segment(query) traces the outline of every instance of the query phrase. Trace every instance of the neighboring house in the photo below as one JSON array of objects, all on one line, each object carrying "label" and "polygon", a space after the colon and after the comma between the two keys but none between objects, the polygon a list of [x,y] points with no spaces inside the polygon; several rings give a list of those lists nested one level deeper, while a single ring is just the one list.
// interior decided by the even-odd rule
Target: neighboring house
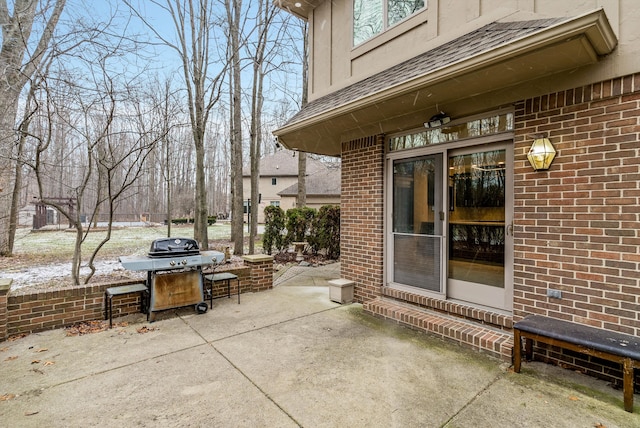
[{"label": "neighboring house", "polygon": [[[306,181],[306,206],[310,208],[318,209],[324,205],[340,205],[340,188],[341,182],[340,169],[335,167],[329,167],[307,176]],[[298,182],[278,193],[281,199],[280,207],[285,210],[296,207],[298,198]]]},{"label": "neighboring house", "polygon": [[[479,350],[510,360],[513,345],[512,324],[529,314],[540,314],[639,336],[640,332],[640,43],[640,8],[635,0],[575,0],[557,1],[509,0],[411,1],[412,9],[401,8],[392,0],[278,0],[280,6],[310,22],[309,102],[276,133],[279,143],[305,151],[342,157],[341,222],[341,277],[355,281],[355,296],[367,311],[451,338]],[[558,152],[549,170],[534,170],[526,157],[533,142],[547,138]],[[620,373],[599,362],[586,364],[590,373]],[[579,365],[579,355],[547,353]]]},{"label": "neighboring house", "polygon": [[[263,157],[260,161],[260,175],[258,184],[260,196],[260,202],[258,210],[258,223],[264,223],[264,207],[271,205],[281,206],[284,210],[288,209],[281,205],[282,203],[280,192],[292,186],[297,186],[298,180],[298,157],[295,152],[286,150],[280,150],[274,154]],[[307,186],[309,186],[310,177],[320,173],[319,177],[326,173],[329,169],[325,164],[318,160],[308,156],[306,169],[307,177]],[[245,210],[245,221],[247,220],[246,209],[251,193],[250,169],[248,167],[243,170],[243,195]],[[339,203],[339,191],[338,198],[337,203]]]}]

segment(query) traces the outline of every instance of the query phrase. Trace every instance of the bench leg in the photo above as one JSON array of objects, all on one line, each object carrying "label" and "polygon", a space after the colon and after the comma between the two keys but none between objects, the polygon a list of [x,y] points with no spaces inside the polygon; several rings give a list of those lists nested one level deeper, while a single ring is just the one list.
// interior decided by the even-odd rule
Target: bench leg
[{"label": "bench leg", "polygon": [[514,330],[514,346],[513,350],[514,352],[514,361],[513,365],[515,373],[520,373],[521,368],[522,345],[520,331],[518,330]]},{"label": "bench leg", "polygon": [[623,363],[623,385],[624,407],[625,411],[629,412],[633,412],[634,386],[634,376],[633,365],[631,359],[626,358]]},{"label": "bench leg", "polygon": [[533,359],[533,339],[529,338],[525,338],[525,355],[526,361],[532,361]]},{"label": "bench leg", "polygon": [[236,279],[237,283],[237,290],[238,304],[240,304],[240,279],[238,278]]},{"label": "bench leg", "polygon": [[112,327],[112,314],[113,312],[112,307],[112,303],[113,297],[114,296],[110,295],[108,297],[109,316],[109,329],[113,328]]}]

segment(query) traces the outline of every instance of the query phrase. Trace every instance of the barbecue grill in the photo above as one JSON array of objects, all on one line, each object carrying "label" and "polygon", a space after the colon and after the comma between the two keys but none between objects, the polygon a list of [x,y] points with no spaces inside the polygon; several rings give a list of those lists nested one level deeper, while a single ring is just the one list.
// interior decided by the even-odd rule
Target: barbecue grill
[{"label": "barbecue grill", "polygon": [[177,237],[156,239],[152,243],[147,256],[122,256],[118,259],[124,268],[133,271],[146,271],[149,290],[149,300],[147,316],[152,322],[157,311],[192,305],[198,305],[204,301],[202,266],[220,263],[224,260],[224,254],[217,251],[200,251],[198,244],[194,239]]}]

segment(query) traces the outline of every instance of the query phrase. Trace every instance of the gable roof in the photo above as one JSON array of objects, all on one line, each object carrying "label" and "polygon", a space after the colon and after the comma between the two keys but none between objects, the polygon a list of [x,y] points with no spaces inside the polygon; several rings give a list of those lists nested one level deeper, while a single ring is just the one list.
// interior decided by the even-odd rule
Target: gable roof
[{"label": "gable roof", "polygon": [[374,75],[308,103],[281,128],[273,132],[283,145],[310,152],[332,155],[340,155],[340,142],[365,136],[396,131],[390,121],[403,115],[430,117],[437,106],[509,87],[551,74],[597,62],[598,58],[611,52],[618,42],[603,11],[600,9],[574,18],[555,18],[508,22],[494,22]]},{"label": "gable roof", "polygon": [[[340,196],[341,192],[341,172],[340,168],[330,167],[323,171],[319,171],[307,177],[306,184],[306,192],[307,196]],[[278,196],[297,196],[298,192],[298,183],[296,183],[278,192]]]},{"label": "gable roof", "polygon": [[[293,176],[297,177],[298,173],[298,158],[294,152],[286,150],[281,150],[271,155],[268,155],[260,159],[260,177],[278,177]],[[327,168],[323,163],[309,156],[307,158],[307,175],[313,174],[319,171],[323,171]],[[243,167],[243,177],[249,177],[251,174],[250,167]]]}]

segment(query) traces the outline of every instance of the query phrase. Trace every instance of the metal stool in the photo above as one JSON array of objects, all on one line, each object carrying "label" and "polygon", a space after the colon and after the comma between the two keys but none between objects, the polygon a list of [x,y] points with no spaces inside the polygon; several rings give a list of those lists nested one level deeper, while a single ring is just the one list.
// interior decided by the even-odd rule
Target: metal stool
[{"label": "metal stool", "polygon": [[105,291],[105,320],[109,318],[109,328],[112,328],[112,318],[113,310],[112,306],[113,296],[117,296],[135,293],[140,293],[140,308],[142,313],[146,313],[148,293],[148,287],[143,283],[138,283],[136,284],[126,285],[107,288]]},{"label": "metal stool", "polygon": [[210,285],[207,291],[210,302],[210,306],[212,307],[213,295],[213,289],[216,282],[226,281],[228,298],[231,296],[230,291],[230,283],[233,279],[237,281],[237,288],[238,304],[240,304],[240,282],[238,276],[234,274],[226,272],[221,272],[223,273],[218,273],[205,275],[205,279],[208,281]]}]

